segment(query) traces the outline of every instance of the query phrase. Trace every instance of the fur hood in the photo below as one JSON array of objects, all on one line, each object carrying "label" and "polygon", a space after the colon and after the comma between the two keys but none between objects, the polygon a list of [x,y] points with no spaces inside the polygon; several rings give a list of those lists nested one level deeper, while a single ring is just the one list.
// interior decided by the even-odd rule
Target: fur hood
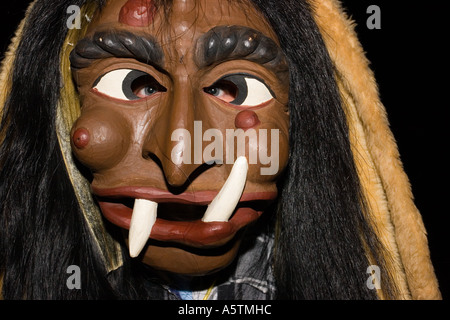
[{"label": "fur hood", "polygon": [[[347,16],[338,0],[310,0],[314,13],[314,17],[335,67],[336,80],[340,91],[350,131],[350,141],[357,170],[364,195],[367,200],[369,219],[385,249],[383,253],[388,270],[399,289],[397,299],[441,299],[436,277],[431,263],[425,228],[420,214],[414,203],[410,183],[403,169],[396,143],[389,126],[385,109],[380,100],[377,85],[354,29],[354,24]],[[61,88],[56,118],[56,127],[59,144],[72,185],[79,203],[107,272],[118,269],[123,263],[121,249],[116,241],[105,229],[99,210],[92,197],[88,181],[77,169],[70,148],[70,130],[80,111],[79,101],[73,98],[76,90],[72,82],[68,57],[74,45],[81,38],[79,30],[69,30],[61,54],[61,72],[64,84]],[[17,47],[22,39],[22,31],[27,20],[26,16],[19,27],[2,64],[0,78],[0,111],[5,104],[11,88],[15,54]],[[83,7],[83,15],[93,13],[91,8]],[[377,290],[379,297],[384,298],[383,290]],[[33,10],[33,3],[27,11],[27,16]],[[1,132],[0,141],[6,139]]]}]

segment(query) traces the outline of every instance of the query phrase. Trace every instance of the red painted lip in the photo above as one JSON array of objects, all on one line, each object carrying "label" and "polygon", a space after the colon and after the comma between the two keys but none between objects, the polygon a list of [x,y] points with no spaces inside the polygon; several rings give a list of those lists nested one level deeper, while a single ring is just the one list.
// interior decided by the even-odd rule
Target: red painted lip
[{"label": "red painted lip", "polygon": [[[124,187],[120,187],[104,189],[105,188],[91,187],[94,194],[100,197],[115,198],[121,198],[125,197],[139,199],[144,199],[159,202],[171,202],[204,205],[208,205],[218,193],[218,191],[206,191],[186,192],[176,195],[161,189],[150,187],[131,187],[128,186]],[[274,200],[277,196],[277,192],[249,192],[242,195],[240,202],[243,202],[259,200]]]},{"label": "red painted lip", "polygon": [[[160,241],[181,243],[189,246],[202,248],[215,247],[223,245],[233,238],[237,231],[258,219],[263,212],[245,206],[245,202],[257,201],[262,200],[269,202],[277,197],[276,192],[255,192],[253,193],[244,193],[240,200],[240,206],[236,210],[232,218],[227,222],[204,222],[200,220],[190,221],[171,221],[158,218],[153,227],[149,238]],[[100,207],[105,218],[114,224],[125,229],[129,229],[133,209],[119,202],[108,201],[104,199],[136,198],[149,200],[161,203],[181,203],[195,205],[207,205],[213,200],[218,191],[201,191],[193,193],[184,193],[176,195],[166,191],[155,188],[143,187],[122,187],[106,189],[101,189],[93,187],[93,191],[96,196],[100,197],[99,202]]]}]

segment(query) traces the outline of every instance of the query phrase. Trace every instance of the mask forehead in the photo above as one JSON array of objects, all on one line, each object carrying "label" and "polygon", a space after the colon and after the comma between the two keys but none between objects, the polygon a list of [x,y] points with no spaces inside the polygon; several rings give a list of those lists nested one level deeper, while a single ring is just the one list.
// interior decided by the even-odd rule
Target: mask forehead
[{"label": "mask forehead", "polygon": [[156,39],[165,52],[166,62],[178,64],[179,61],[187,65],[194,59],[186,59],[188,55],[193,53],[197,39],[218,25],[236,25],[250,28],[261,32],[278,43],[277,38],[271,27],[259,11],[255,9],[249,1],[192,0],[157,1],[152,0],[119,0],[110,1],[90,25],[88,29],[88,34],[101,29],[120,29],[138,33],[147,33]]},{"label": "mask forehead", "polygon": [[194,31],[204,33],[218,25],[236,25],[247,26],[262,31],[275,40],[277,37],[260,12],[248,1],[193,0],[156,1],[152,0],[114,0],[109,2],[89,26],[88,33],[96,29],[104,27],[112,27],[140,31],[145,31],[154,34],[159,34],[163,43],[165,43],[191,35]]}]

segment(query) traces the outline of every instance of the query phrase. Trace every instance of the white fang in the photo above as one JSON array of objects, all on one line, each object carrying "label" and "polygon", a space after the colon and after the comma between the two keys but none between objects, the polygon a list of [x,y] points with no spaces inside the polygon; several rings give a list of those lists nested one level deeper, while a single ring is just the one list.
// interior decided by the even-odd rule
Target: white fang
[{"label": "white fang", "polygon": [[205,222],[212,222],[216,221],[221,222],[225,222],[229,220],[235,209],[241,197],[247,179],[248,163],[246,157],[241,156],[236,160],[228,177],[222,188],[213,200],[209,205],[202,219]]},{"label": "white fang", "polygon": [[152,228],[156,220],[157,214],[157,208],[158,204],[152,201],[141,199],[136,199],[134,205],[132,216],[130,224],[129,235],[129,248],[130,256],[134,258],[138,256],[145,245],[149,237]]}]

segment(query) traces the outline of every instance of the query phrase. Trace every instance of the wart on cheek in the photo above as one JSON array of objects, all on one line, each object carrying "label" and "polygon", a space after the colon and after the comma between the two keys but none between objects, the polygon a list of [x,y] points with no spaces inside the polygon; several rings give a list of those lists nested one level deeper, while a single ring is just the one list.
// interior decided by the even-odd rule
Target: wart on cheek
[{"label": "wart on cheek", "polygon": [[238,128],[245,130],[254,127],[260,123],[260,121],[257,115],[254,111],[250,110],[243,110],[236,115],[235,122],[235,127]]},{"label": "wart on cheek", "polygon": [[72,139],[73,137],[73,144],[79,149],[83,149],[88,145],[90,140],[90,136],[89,131],[85,128],[78,128],[74,133]]}]

